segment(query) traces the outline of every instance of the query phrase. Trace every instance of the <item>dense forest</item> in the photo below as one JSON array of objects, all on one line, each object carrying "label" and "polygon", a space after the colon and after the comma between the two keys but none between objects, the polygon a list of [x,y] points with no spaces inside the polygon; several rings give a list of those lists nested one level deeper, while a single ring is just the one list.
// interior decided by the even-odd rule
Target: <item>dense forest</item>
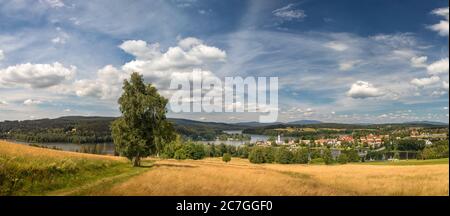
[{"label": "dense forest", "polygon": [[[8,121],[0,122],[0,138],[18,140],[28,142],[56,142],[79,143],[97,143],[112,142],[110,127],[111,123],[117,118],[111,117],[88,117],[72,116],[70,117],[63,117],[55,119],[25,120],[26,121]],[[247,127],[221,123],[208,123],[182,119],[170,119],[174,126],[177,133],[188,139],[196,141],[201,140],[213,140],[220,135],[224,135],[223,130],[239,130]]]}]

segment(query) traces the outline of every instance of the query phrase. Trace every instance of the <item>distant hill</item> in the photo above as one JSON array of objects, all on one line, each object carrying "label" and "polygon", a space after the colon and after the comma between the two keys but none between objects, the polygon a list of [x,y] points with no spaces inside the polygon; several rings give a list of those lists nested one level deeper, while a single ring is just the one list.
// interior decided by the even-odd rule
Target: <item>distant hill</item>
[{"label": "distant hill", "polygon": [[[419,121],[400,123],[388,123],[382,124],[360,123],[347,124],[337,123],[327,123],[316,120],[301,120],[284,123],[283,122],[265,123],[255,122],[257,121],[249,122],[230,123],[216,122],[207,122],[178,118],[168,118],[177,127],[189,127],[193,129],[198,128],[207,128],[215,130],[240,130],[253,127],[285,127],[291,125],[314,125],[314,127],[329,127],[327,126],[336,127],[362,127],[367,126],[372,127],[376,126],[391,125],[418,126],[448,126],[448,123],[428,121]],[[14,128],[31,129],[35,127],[46,128],[57,128],[70,127],[76,125],[96,127],[96,129],[104,130],[110,127],[108,125],[118,117],[88,116],[65,116],[53,119],[42,119],[18,121],[8,121],[0,122],[0,130],[7,130]]]},{"label": "distant hill", "polygon": [[289,122],[286,124],[293,125],[304,125],[315,124],[319,124],[323,123],[323,122],[315,120],[301,120],[297,121]]},{"label": "distant hill", "polygon": [[315,124],[319,124],[323,123],[323,122],[315,120],[297,120],[299,121],[294,121],[285,123],[281,122],[267,123],[262,123],[254,121],[252,122],[246,122],[234,123],[234,125],[237,125],[247,127],[262,127],[267,126],[286,125],[306,125]]},{"label": "distant hill", "polygon": [[234,123],[233,125],[245,127],[259,127],[264,126],[279,125],[283,124],[282,122],[266,123],[262,123],[254,121],[252,122],[244,122]]},{"label": "distant hill", "polygon": [[406,124],[410,125],[412,124],[423,125],[427,125],[442,126],[446,126],[450,124],[441,122],[428,121],[415,121],[411,122],[406,122],[402,124]]},{"label": "distant hill", "polygon": [[199,127],[206,127],[214,129],[223,130],[236,130],[243,129],[250,126],[243,124],[233,124],[217,122],[208,122],[198,121],[186,119],[173,118],[169,118],[169,120],[177,126]]}]

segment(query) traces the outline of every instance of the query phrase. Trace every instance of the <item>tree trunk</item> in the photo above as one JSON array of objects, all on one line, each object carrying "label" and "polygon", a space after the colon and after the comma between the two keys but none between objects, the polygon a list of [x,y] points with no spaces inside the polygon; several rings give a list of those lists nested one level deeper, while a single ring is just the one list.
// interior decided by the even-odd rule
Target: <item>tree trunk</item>
[{"label": "tree trunk", "polygon": [[133,163],[134,168],[135,167],[139,167],[140,165],[140,158],[141,157],[137,156],[135,158],[134,156]]}]

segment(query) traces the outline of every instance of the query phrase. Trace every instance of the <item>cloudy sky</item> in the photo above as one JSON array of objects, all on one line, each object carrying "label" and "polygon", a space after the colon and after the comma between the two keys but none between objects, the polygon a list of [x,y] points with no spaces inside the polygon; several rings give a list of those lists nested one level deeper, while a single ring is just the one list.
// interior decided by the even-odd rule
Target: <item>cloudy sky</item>
[{"label": "cloudy sky", "polygon": [[[157,86],[163,94],[169,94],[167,88],[170,80],[190,73],[195,69],[222,78],[226,76],[256,76],[279,77],[279,121],[310,119],[332,122],[400,122],[425,120],[448,122],[449,62],[448,58],[449,12],[447,0],[339,0],[268,1],[256,0],[181,0],[123,1],[100,0],[94,1],[50,0],[0,0],[0,121],[58,117],[68,115],[119,116],[117,99],[121,92],[121,82],[133,71],[143,74],[146,80]],[[247,113],[169,113],[169,117],[178,117],[208,121],[236,122],[257,120],[255,116]]]}]

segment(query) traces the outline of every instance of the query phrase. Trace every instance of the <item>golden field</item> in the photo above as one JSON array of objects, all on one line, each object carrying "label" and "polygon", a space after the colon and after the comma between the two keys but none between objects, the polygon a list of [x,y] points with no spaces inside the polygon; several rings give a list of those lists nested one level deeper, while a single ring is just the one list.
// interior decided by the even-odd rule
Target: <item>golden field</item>
[{"label": "golden field", "polygon": [[233,158],[227,165],[218,158],[195,161],[183,161],[167,160],[157,161],[152,169],[140,175],[98,193],[105,195],[277,195],[286,195],[290,196],[305,195],[442,195],[448,195],[449,179],[449,164],[433,165],[401,166],[386,166],[353,164],[328,166],[324,165],[279,165],[275,164],[259,165],[251,164],[245,160]]},{"label": "golden field", "polygon": [[[97,179],[84,185],[65,190],[49,191],[53,195],[210,195],[286,195],[290,196],[305,195],[339,195],[440,195],[447,196],[449,185],[449,169],[448,160],[442,164],[424,165],[372,165],[363,163],[342,165],[290,165],[268,164],[250,164],[248,160],[233,158],[231,162],[227,163],[222,162],[220,158],[209,158],[200,161],[187,160],[183,161],[171,160],[147,159],[146,167],[131,170],[127,170]],[[125,159],[117,157],[92,155],[57,151],[0,142],[0,155],[25,155],[30,158],[42,157],[59,158],[63,157],[96,160],[116,161],[120,163],[127,163]],[[123,172],[135,172],[135,175],[130,175],[115,181],[113,175],[127,175]]]}]

